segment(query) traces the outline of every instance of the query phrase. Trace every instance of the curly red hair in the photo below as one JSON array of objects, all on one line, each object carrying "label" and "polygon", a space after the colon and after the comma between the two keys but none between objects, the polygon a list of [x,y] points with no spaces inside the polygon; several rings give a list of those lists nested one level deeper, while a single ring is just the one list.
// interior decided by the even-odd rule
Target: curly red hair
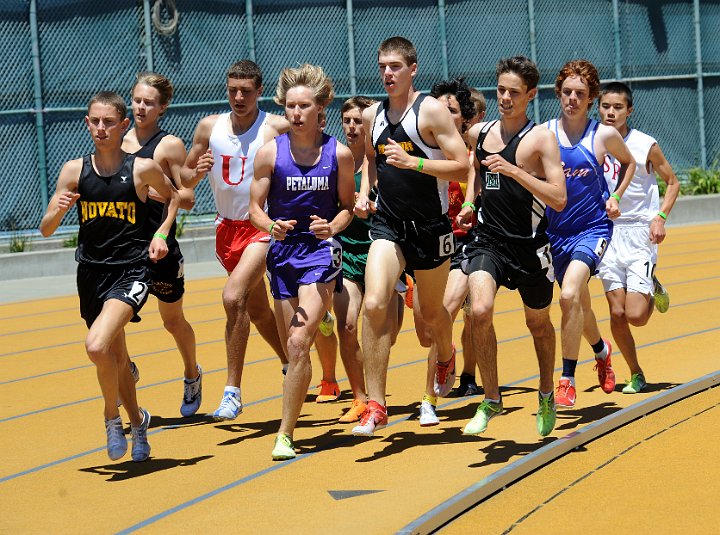
[{"label": "curly red hair", "polygon": [[600,80],[598,72],[595,66],[589,61],[584,59],[568,61],[561,69],[555,81],[555,92],[558,97],[561,92],[563,82],[568,78],[572,76],[576,76],[582,78],[587,83],[589,90],[589,96],[592,101],[599,95],[600,89]]}]

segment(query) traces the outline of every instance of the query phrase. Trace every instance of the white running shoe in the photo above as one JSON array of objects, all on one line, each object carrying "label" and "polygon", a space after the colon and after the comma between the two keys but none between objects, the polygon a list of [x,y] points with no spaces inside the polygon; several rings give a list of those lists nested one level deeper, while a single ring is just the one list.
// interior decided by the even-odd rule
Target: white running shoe
[{"label": "white running shoe", "polygon": [[183,401],[180,410],[182,416],[186,417],[193,416],[199,409],[202,399],[202,368],[198,363],[197,367],[198,373],[198,377],[192,380],[184,379],[184,392]]},{"label": "white running shoe", "polygon": [[225,391],[219,407],[213,414],[214,419],[219,421],[234,420],[242,411],[242,403],[241,398],[231,391]]},{"label": "white running shoe", "polygon": [[147,410],[141,408],[142,421],[139,427],[131,426],[132,449],[131,454],[133,462],[141,462],[147,460],[149,457],[151,449],[147,439],[147,433],[151,417],[151,416]]},{"label": "white running shoe", "polygon": [[435,412],[435,407],[428,401],[422,400],[420,407],[420,414],[419,421],[421,427],[427,427],[434,426],[439,424],[439,420]]},{"label": "white running shoe", "polygon": [[124,432],[122,420],[120,416],[113,419],[105,421],[107,441],[107,452],[110,459],[114,461],[123,457],[127,451],[128,445],[126,437]]}]

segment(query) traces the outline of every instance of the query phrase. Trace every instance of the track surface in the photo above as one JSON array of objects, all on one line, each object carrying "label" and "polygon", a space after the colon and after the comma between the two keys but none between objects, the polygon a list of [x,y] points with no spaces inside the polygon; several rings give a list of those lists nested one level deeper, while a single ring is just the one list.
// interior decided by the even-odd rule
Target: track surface
[{"label": "track surface", "polygon": [[[480,398],[447,398],[438,403],[439,427],[419,428],[417,412],[424,382],[426,354],[417,341],[409,313],[391,356],[388,399],[391,425],[370,440],[350,436],[349,427],[335,421],[350,404],[348,393],[340,403],[314,404],[315,390],[311,388],[294,438],[301,453],[294,462],[272,463],[270,453],[280,419],[282,384],[279,361],[255,332],[250,338],[243,384],[244,413],[234,422],[217,423],[204,416],[185,419],[178,415],[182,392],[180,359],[171,337],[162,328],[154,299],[144,309],[142,323],[128,327],[128,346],[141,371],[139,402],[151,411],[151,460],[136,465],[129,458],[111,463],[105,453],[101,401],[94,371],[84,352],[85,328],[78,315],[76,296],[0,304],[0,451],[3,460],[0,470],[0,533],[37,533],[196,532],[210,527],[241,533],[280,531],[311,533],[331,530],[352,533],[392,533],[486,476],[553,441],[632,404],[716,370],[720,336],[720,268],[719,225],[673,228],[661,250],[657,274],[672,293],[671,311],[654,315],[647,327],[634,331],[641,361],[651,386],[640,395],[604,394],[597,385],[590,352],[585,343],[577,373],[578,403],[575,409],[561,411],[555,431],[543,440],[535,432],[534,413],[537,403],[537,365],[517,294],[501,291],[496,305],[500,376],[506,409],[482,437],[463,437],[461,430]],[[712,498],[718,496],[718,394],[715,388],[620,429],[547,466],[442,529],[449,533],[551,532],[561,525],[598,532],[622,525],[663,532],[683,525],[710,529],[719,519]],[[184,308],[198,335],[198,359],[205,370],[203,412],[211,412],[219,401],[225,379],[224,318],[221,302],[222,277],[188,281]],[[598,281],[591,281],[591,295],[603,335],[609,336],[608,309]],[[693,505],[676,524],[654,522],[660,510],[673,514],[667,503]],[[613,363],[620,381],[629,375],[621,356],[616,354]],[[559,327],[559,307],[553,306],[553,322]],[[314,383],[320,382],[316,360]],[[455,323],[456,341],[462,327]]]}]

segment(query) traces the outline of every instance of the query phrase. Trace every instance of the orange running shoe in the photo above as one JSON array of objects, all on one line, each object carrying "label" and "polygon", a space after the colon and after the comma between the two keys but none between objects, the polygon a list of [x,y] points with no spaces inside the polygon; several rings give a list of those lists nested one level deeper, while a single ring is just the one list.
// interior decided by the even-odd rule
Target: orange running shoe
[{"label": "orange running shoe", "polygon": [[316,400],[317,403],[325,403],[335,401],[340,397],[341,392],[339,386],[336,382],[328,382],[324,380],[321,380],[320,384],[316,387],[321,389],[320,393],[317,395]]},{"label": "orange running shoe", "polygon": [[612,368],[611,360],[612,348],[610,343],[608,340],[604,340],[607,350],[607,355],[605,359],[596,358],[596,363],[594,368],[597,372],[599,384],[604,392],[609,394],[613,392],[615,388],[616,382],[615,374]]},{"label": "orange running shoe", "polygon": [[576,390],[569,379],[565,378],[561,378],[555,392],[555,402],[556,406],[568,408],[573,408],[576,401]]},{"label": "orange running shoe", "polygon": [[350,423],[358,421],[367,408],[367,406],[365,402],[359,399],[354,399],[350,408],[345,414],[340,417],[338,421],[341,423]]},{"label": "orange running shoe", "polygon": [[413,309],[413,304],[414,282],[410,275],[405,274],[405,277],[407,288],[405,295],[405,303],[408,308]]}]

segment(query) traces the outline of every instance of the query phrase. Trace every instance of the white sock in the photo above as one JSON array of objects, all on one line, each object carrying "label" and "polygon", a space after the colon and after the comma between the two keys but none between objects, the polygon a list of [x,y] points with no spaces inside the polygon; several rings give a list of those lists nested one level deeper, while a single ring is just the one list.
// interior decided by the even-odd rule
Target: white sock
[{"label": "white sock", "polygon": [[241,396],[241,390],[239,387],[225,386],[224,391],[224,393],[230,392],[234,393],[239,399]]},{"label": "white sock", "polygon": [[561,376],[561,379],[565,379],[569,380],[571,385],[574,387],[575,387],[575,378],[573,377],[569,377]]}]

